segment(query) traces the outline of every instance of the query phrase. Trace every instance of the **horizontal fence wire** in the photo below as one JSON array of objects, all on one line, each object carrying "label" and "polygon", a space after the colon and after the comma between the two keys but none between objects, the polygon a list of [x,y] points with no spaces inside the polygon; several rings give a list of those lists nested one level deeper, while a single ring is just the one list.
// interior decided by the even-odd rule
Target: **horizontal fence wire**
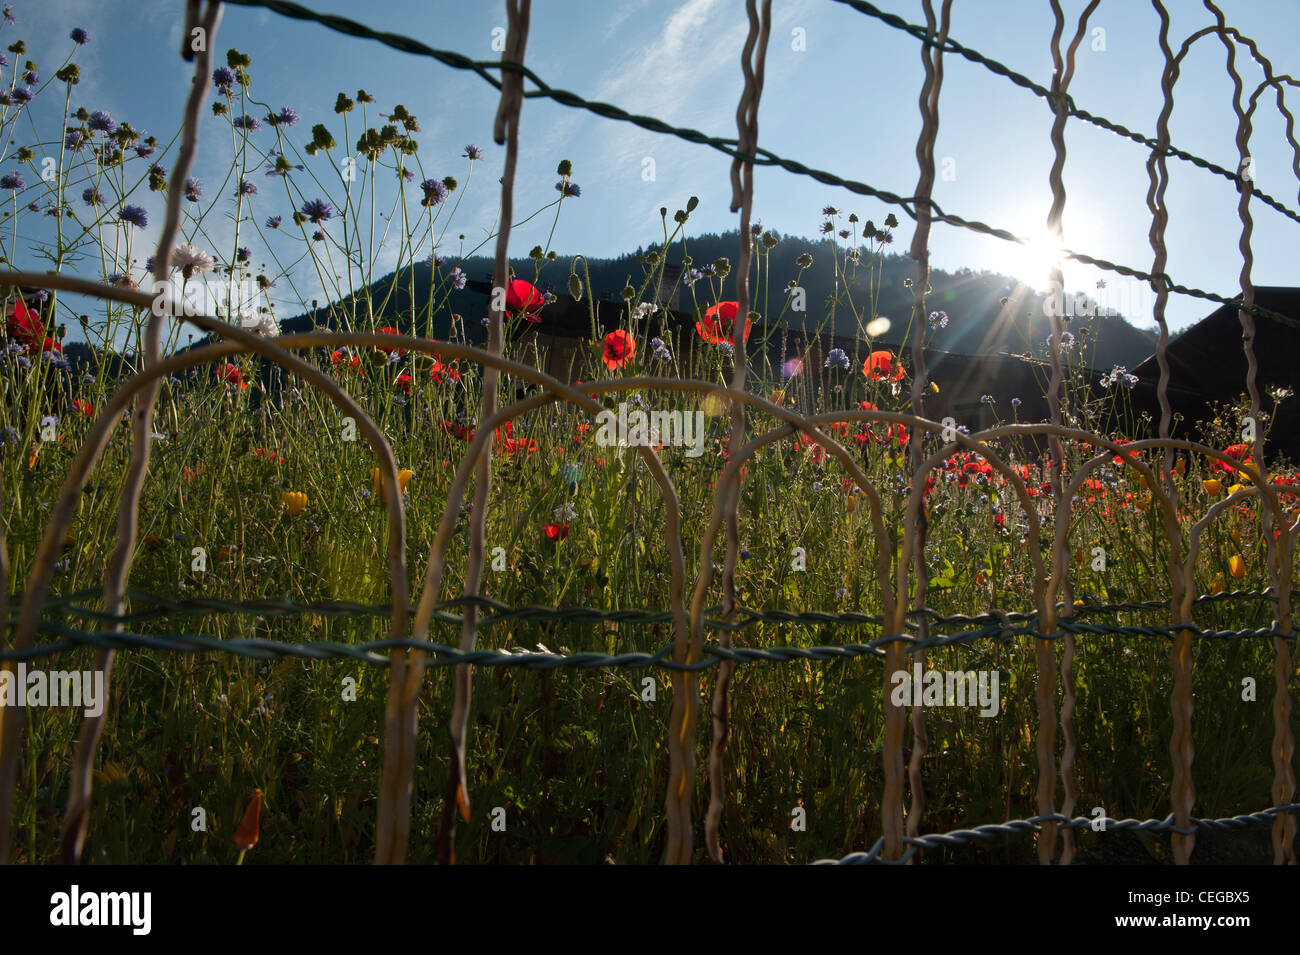
[{"label": "horizontal fence wire", "polygon": [[1117,831],[1167,832],[1186,835],[1200,830],[1239,831],[1259,824],[1271,822],[1278,816],[1300,810],[1300,803],[1287,803],[1248,814],[1208,819],[1192,817],[1190,826],[1177,827],[1172,813],[1162,819],[1115,819],[1108,817],[1070,817],[1057,813],[945,832],[905,838],[908,849],[899,859],[883,858],[884,842],[883,836],[866,852],[855,852],[841,858],[816,860],[815,865],[903,865],[913,861],[919,850],[958,847],[985,842],[1000,836],[1041,833],[1044,823],[1054,823],[1060,828],[1070,830],[1095,830],[1104,823],[1106,832]]},{"label": "horizontal fence wire", "polygon": [[[702,671],[722,663],[818,661],[864,657],[883,658],[886,645],[901,642],[910,650],[966,645],[989,639],[1007,641],[1020,636],[1056,641],[1068,634],[1166,639],[1187,632],[1195,638],[1222,641],[1266,638],[1295,639],[1298,634],[1270,627],[1229,630],[1206,629],[1194,624],[1148,626],[1086,623],[1079,619],[1088,615],[1168,610],[1168,602],[1144,601],[1076,606],[1072,617],[1058,618],[1057,629],[1048,633],[1033,626],[1037,613],[993,612],[977,615],[943,615],[930,608],[909,611],[908,619],[926,618],[933,627],[967,626],[972,629],[920,638],[899,634],[885,635],[868,643],[811,647],[732,648],[704,645],[706,659],[691,663],[673,662],[669,645],[654,653],[539,653],[503,650],[462,651],[429,641],[394,639],[351,645],[329,642],[292,643],[263,639],[230,639],[191,633],[142,634],[119,630],[85,630],[43,618],[39,630],[65,639],[20,650],[0,651],[0,661],[42,659],[79,646],[191,653],[220,652],[255,658],[349,659],[384,667],[390,660],[379,652],[398,648],[430,652],[437,667],[461,664],[538,669],[660,668],[682,672]],[[392,607],[340,601],[298,602],[289,599],[232,601],[204,598],[177,600],[152,592],[131,590],[126,597],[153,602],[154,607],[115,615],[80,605],[99,591],[85,591],[49,600],[44,608],[113,623],[131,623],[172,613],[286,616],[313,614],[338,620],[390,616]],[[613,612],[585,607],[510,606],[482,596],[457,598],[439,603],[433,621],[463,627],[465,618],[444,612],[462,606],[492,611],[473,622],[477,630],[519,621],[564,625],[658,626],[672,623],[672,612],[629,608]],[[713,616],[723,609],[716,605],[706,609],[704,623],[708,629],[735,633],[762,624],[824,628],[882,626],[883,615],[850,612],[792,611],[736,607],[728,617]],[[1194,603],[1276,599],[1268,589],[1199,595]]]}]

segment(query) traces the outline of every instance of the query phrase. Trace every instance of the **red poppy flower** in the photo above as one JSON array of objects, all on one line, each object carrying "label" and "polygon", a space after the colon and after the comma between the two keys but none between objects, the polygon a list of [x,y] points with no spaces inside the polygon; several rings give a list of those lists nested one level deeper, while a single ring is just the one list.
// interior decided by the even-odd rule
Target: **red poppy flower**
[{"label": "red poppy flower", "polygon": [[247,382],[243,381],[242,374],[238,368],[232,364],[227,363],[213,371],[221,379],[230,384],[236,385],[242,390],[246,390],[249,386]]},{"label": "red poppy flower", "polygon": [[887,350],[878,350],[872,352],[864,363],[863,370],[864,375],[873,381],[899,381],[903,379],[906,373],[900,362],[896,360],[893,354]]},{"label": "red poppy flower", "polygon": [[474,431],[459,423],[449,421],[445,421],[440,424],[440,429],[445,433],[451,434],[458,439],[468,442],[474,437]]},{"label": "red poppy flower", "polygon": [[72,403],[75,408],[89,418],[94,416],[95,412],[95,407],[89,402],[79,399],[75,399]]},{"label": "red poppy flower", "polygon": [[636,343],[632,337],[622,328],[605,335],[603,360],[605,364],[611,371],[622,367],[627,364],[636,353]]},{"label": "red poppy flower", "polygon": [[255,789],[253,799],[247,808],[240,824],[233,836],[233,840],[237,848],[243,851],[251,850],[257,843],[259,838],[260,816],[262,801],[262,793],[261,789]]},{"label": "red poppy flower", "polygon": [[[376,346],[382,351],[390,355],[395,353],[399,356],[404,356],[406,353],[406,349],[395,348],[391,348],[383,346]],[[378,333],[380,334],[396,336],[402,334],[397,328],[389,326],[379,328]]]},{"label": "red poppy flower", "polygon": [[412,379],[409,374],[400,374],[395,381],[395,388],[400,391],[405,392],[409,392]]},{"label": "red poppy flower", "polygon": [[513,437],[513,423],[508,421],[504,424],[505,434],[503,439],[501,429],[496,429],[495,436],[497,441],[506,455],[511,456],[517,451],[525,451],[532,453],[539,451],[540,447],[536,440],[529,438],[521,438],[517,439]]},{"label": "red poppy flower", "polygon": [[432,365],[431,376],[435,383],[441,384],[447,381],[455,382],[459,380],[461,376],[460,370],[450,365],[445,365],[435,358]]},{"label": "red poppy flower", "polygon": [[[707,342],[712,344],[731,343],[734,325],[738,314],[738,303],[734,301],[727,301],[713,305],[707,309],[701,321],[696,323],[697,333]],[[746,317],[744,336],[746,341],[751,333],[752,322]]]},{"label": "red poppy flower", "polygon": [[507,285],[506,300],[507,309],[512,312],[524,312],[527,320],[534,322],[542,321],[534,315],[541,308],[545,301],[542,293],[530,283],[521,279],[514,279]]},{"label": "red poppy flower", "polygon": [[334,350],[331,354],[331,365],[342,371],[359,370],[360,360],[358,356],[349,354],[341,350]]},{"label": "red poppy flower", "polygon": [[[42,353],[47,352],[62,352],[61,344],[56,340],[46,336],[39,347]],[[34,341],[27,345],[27,351],[32,354],[36,353],[37,346]]]},{"label": "red poppy flower", "polygon": [[549,541],[557,541],[562,539],[568,535],[570,529],[570,525],[566,523],[561,524],[552,522],[547,522],[542,525],[543,533]]},{"label": "red poppy flower", "polygon": [[29,345],[33,345],[44,337],[44,329],[37,312],[29,308],[22,300],[17,299],[6,317],[6,328],[10,337]]}]

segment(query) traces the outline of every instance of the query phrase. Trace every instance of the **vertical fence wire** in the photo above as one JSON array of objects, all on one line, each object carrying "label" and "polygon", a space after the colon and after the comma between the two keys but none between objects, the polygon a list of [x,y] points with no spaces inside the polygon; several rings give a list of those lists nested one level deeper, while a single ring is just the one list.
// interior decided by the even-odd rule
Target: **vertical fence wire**
[{"label": "vertical fence wire", "polygon": [[[750,298],[749,279],[753,242],[750,234],[753,193],[753,163],[735,159],[731,171],[733,191],[731,211],[740,213],[737,277],[737,312],[732,329],[734,365],[731,386],[733,392],[744,392],[747,367],[746,334],[749,327]],[[758,129],[757,114],[763,88],[766,55],[771,25],[771,0],[763,0],[761,19],[754,0],[747,0],[746,9],[750,28],[740,57],[745,81],[737,111],[738,151],[753,157],[757,146]],[[734,665],[728,660],[719,665],[711,704],[712,742],[709,760],[710,800],[705,819],[705,843],[710,861],[723,863],[719,826],[725,803],[725,757],[730,715],[729,688]],[[718,481],[717,505],[726,509],[727,548],[723,574],[723,617],[730,622],[735,613],[735,573],[740,547],[738,508],[743,477],[738,473],[734,481]],[[745,404],[732,400],[728,455],[737,454],[745,441]],[[731,647],[730,631],[723,630],[719,643],[724,648]]]},{"label": "vertical fence wire", "polygon": [[[910,353],[912,365],[911,412],[924,418],[924,399],[928,376],[924,352],[924,337],[927,326],[926,298],[929,288],[929,239],[931,227],[931,212],[929,204],[935,180],[934,154],[939,125],[938,100],[943,80],[943,47],[946,42],[950,22],[951,0],[944,0],[934,47],[922,45],[920,52],[925,75],[918,103],[923,122],[915,150],[919,172],[915,195],[924,200],[917,206],[917,221],[910,252],[917,271],[913,294]],[[912,801],[906,813],[906,835],[917,837],[925,805],[922,763],[929,747],[923,707],[913,707],[911,715],[913,743],[907,774]],[[915,608],[925,609],[928,595],[929,570],[925,552],[928,528],[928,507],[923,503],[916,520],[915,575]],[[909,442],[909,458],[913,483],[925,485],[929,474],[921,469],[925,432],[914,426]],[[923,0],[928,35],[935,32],[935,17],[932,0]],[[914,651],[914,675],[923,676],[926,660],[925,649]],[[924,641],[929,635],[929,618],[923,615],[918,622],[917,638]]]},{"label": "vertical fence wire", "polygon": [[[494,141],[507,147],[505,170],[502,180],[501,228],[497,237],[493,284],[494,299],[490,316],[489,354],[500,357],[504,352],[504,325],[506,306],[503,294],[509,280],[508,246],[513,218],[513,190],[519,150],[519,123],[524,94],[524,76],[514,71],[502,77],[502,92],[494,125]],[[463,664],[455,669],[455,694],[451,719],[452,747],[447,792],[438,839],[438,856],[445,863],[454,862],[454,835],[456,814],[469,821],[469,803],[466,775],[466,753],[469,710],[472,690],[472,667]],[[481,582],[484,557],[487,510],[490,492],[492,441],[489,436],[478,460],[470,522],[470,547],[464,587],[465,596],[476,596]],[[505,55],[513,63],[524,64],[532,0],[506,0],[508,27]],[[484,374],[480,422],[492,417],[498,406],[499,373],[491,367]],[[477,607],[467,606],[459,645],[463,651],[472,649],[475,644]],[[417,687],[408,690],[408,694],[419,693]]]}]

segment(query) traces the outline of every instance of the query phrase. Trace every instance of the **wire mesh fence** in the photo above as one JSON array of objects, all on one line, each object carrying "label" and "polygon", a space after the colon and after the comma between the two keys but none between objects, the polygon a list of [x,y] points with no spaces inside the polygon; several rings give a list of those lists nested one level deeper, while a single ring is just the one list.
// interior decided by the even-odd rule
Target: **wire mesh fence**
[{"label": "wire mesh fence", "polygon": [[[924,322],[913,322],[911,414],[867,410],[803,416],[748,392],[744,322],[733,322],[734,371],[728,390],[700,380],[637,377],[576,387],[504,356],[505,305],[492,306],[487,349],[407,336],[319,331],[267,340],[208,315],[186,318],[217,341],[180,355],[161,354],[161,319],[150,294],[64,275],[0,271],[0,284],[44,286],[96,296],[149,311],[143,370],[122,384],[77,453],[19,597],[0,593],[7,638],[0,646],[5,668],[89,645],[107,682],[116,652],[225,653],[257,658],[347,659],[388,669],[388,687],[375,862],[401,863],[408,853],[419,696],[427,667],[453,667],[452,756],[437,848],[440,859],[453,860],[457,818],[468,818],[467,735],[474,667],[553,669],[662,668],[672,681],[665,862],[686,863],[696,858],[694,800],[701,672],[715,667],[703,849],[709,860],[722,863],[721,818],[727,799],[727,740],[735,720],[729,684],[734,667],[747,664],[867,658],[883,661],[881,839],[869,849],[832,862],[914,863],[919,851],[1033,832],[1040,863],[1071,863],[1075,832],[1098,821],[1076,816],[1075,655],[1078,636],[1168,641],[1173,682],[1170,811],[1166,819],[1106,819],[1109,829],[1171,833],[1175,862],[1189,862],[1197,830],[1271,824],[1274,862],[1294,864],[1297,808],[1291,719],[1293,559],[1300,520],[1288,522],[1292,492],[1216,448],[1171,436],[1166,302],[1172,293],[1234,306],[1242,326],[1251,416],[1262,414],[1253,341],[1256,316],[1297,327],[1297,319],[1257,306],[1251,281],[1252,200],[1300,223],[1300,214],[1256,188],[1253,179],[1172,145],[1168,127],[1182,61],[1199,39],[1217,37],[1227,49],[1242,166],[1248,158],[1253,114],[1262,93],[1274,88],[1300,179],[1300,150],[1282,94],[1291,77],[1278,76],[1255,42],[1230,26],[1212,0],[1203,1],[1217,23],[1170,47],[1168,14],[1159,0],[1163,106],[1154,137],[1086,111],[1069,94],[1076,53],[1099,1],[1088,2],[1065,49],[1066,19],[1058,0],[1052,0],[1054,76],[1046,87],[949,37],[951,0],[921,0],[926,24],[916,25],[861,0],[835,0],[922,43],[925,64],[916,188],[911,196],[841,177],[759,147],[757,119],[772,19],[771,0],[749,0],[736,138],[711,136],[553,88],[525,64],[530,0],[508,0],[506,49],[500,61],[477,60],[283,0],[226,0],[229,6],[258,7],[478,75],[501,93],[493,135],[507,149],[493,286],[506,286],[521,109],[536,97],[716,150],[732,157],[732,211],[739,214],[738,314],[750,314],[749,265],[754,166],[770,166],[894,205],[914,220],[914,314],[925,315],[931,227],[938,222],[1023,245],[1024,237],[944,211],[932,197],[944,55],[961,56],[1049,103],[1053,111],[1050,230],[1067,258],[1149,283],[1155,294],[1160,415],[1156,438],[1126,443],[1063,424],[1063,278],[1059,258],[1052,271],[1050,421],[1003,426],[968,435],[925,417]],[[341,601],[182,599],[128,587],[160,381],[178,370],[250,352],[299,376],[353,418],[376,454],[384,487],[399,487],[395,455],[383,433],[341,385],[296,353],[344,345],[396,347],[485,367],[480,422],[452,481],[417,600],[409,593],[402,495],[386,494],[391,602],[380,606]],[[598,414],[601,395],[639,388],[722,396],[731,404],[728,461],[717,487],[693,582],[688,576],[678,490],[653,449],[636,448],[663,497],[672,582],[670,607],[606,611],[589,607],[509,606],[481,595],[495,429],[556,401]],[[892,698],[888,677],[938,647],[1019,639],[1032,641],[1035,657],[1037,816],[922,836],[925,788],[920,766],[928,744],[922,707],[909,715]],[[738,503],[744,465],[766,446],[797,434],[820,446],[864,493],[875,538],[879,614],[749,608],[737,603]],[[979,453],[1015,494],[1025,517],[1034,611],[943,616],[928,605],[926,476],[945,458],[960,450]],[[1051,505],[1062,514],[1088,476],[1112,460],[1144,478],[1170,553],[1167,597],[1104,604],[1076,602],[1069,567],[1069,521],[1056,520],[1048,530],[1022,476],[997,452],[998,444],[1030,437],[1045,438],[1051,450]],[[1271,640],[1274,666],[1272,807],[1219,820],[1193,817],[1192,648],[1196,640]],[[1153,262],[1145,271],[1065,247],[1064,127],[1071,118],[1114,132],[1147,150]],[[1242,289],[1229,297],[1177,283],[1165,272],[1168,213],[1163,201],[1171,157],[1234,183],[1240,194]],[[117,419],[133,411],[131,458],[118,512],[119,536],[100,591],[51,595],[52,568],[76,503]],[[363,644],[216,638],[188,632],[136,633],[132,624],[200,613],[284,618],[308,613],[343,619],[388,618],[388,638]],[[1262,590],[1197,595],[1193,577],[1202,531],[1232,505],[1257,500],[1272,586]],[[477,648],[478,631],[509,623],[669,627],[673,640],[656,651],[615,654],[519,652]],[[880,491],[829,426],[844,421],[897,425],[908,430],[910,482],[901,542],[885,528]],[[221,3],[186,0],[184,34],[206,30],[206,46],[181,52],[196,68],[153,274],[164,281],[179,227],[182,185],[193,162]],[[1244,485],[1184,530],[1171,463],[1175,452],[1201,456],[1238,476]],[[64,861],[80,861],[86,833],[96,750],[106,715],[87,716],[76,745],[61,842]],[[27,718],[21,709],[0,710],[0,858],[8,862],[13,795]],[[761,623],[880,634],[863,642],[807,647],[734,647],[732,638]],[[1196,624],[1195,611],[1210,602],[1267,602],[1274,617],[1269,627],[1219,631]],[[461,597],[441,601],[448,555],[467,496],[470,510],[468,560]],[[1246,100],[1234,56],[1244,46],[1267,78]],[[501,375],[538,385],[540,393],[502,405]],[[1097,456],[1067,474],[1061,442],[1089,444]],[[1129,611],[1159,612],[1169,619],[1160,626],[1120,624],[1112,618]],[[460,629],[455,647],[430,640],[434,625]],[[747,424],[759,412],[780,424],[752,437]],[[714,546],[724,538],[725,560],[715,568]],[[1164,459],[1154,468],[1140,457],[1147,451]],[[716,577],[723,602],[709,603]]]}]

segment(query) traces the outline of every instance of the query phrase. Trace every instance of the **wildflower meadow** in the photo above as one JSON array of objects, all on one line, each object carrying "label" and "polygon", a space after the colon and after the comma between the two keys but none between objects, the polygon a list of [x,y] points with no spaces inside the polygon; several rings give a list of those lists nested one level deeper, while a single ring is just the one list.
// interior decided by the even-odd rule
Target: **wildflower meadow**
[{"label": "wildflower meadow", "polygon": [[[112,397],[146,363],[150,319],[161,320],[161,355],[179,363],[159,384],[121,629],[159,642],[116,653],[93,757],[83,856],[89,863],[366,863],[375,859],[391,701],[388,669],[353,656],[168,650],[186,639],[359,648],[392,638],[392,500],[405,508],[403,553],[414,615],[434,549],[441,555],[428,641],[455,649],[470,610],[485,617],[474,646],[497,655],[472,667],[431,661],[418,684],[406,862],[656,864],[670,842],[673,705],[698,708],[689,817],[701,828],[710,811],[711,726],[722,679],[727,735],[715,824],[727,862],[805,863],[866,849],[883,836],[887,723],[898,706],[907,722],[902,799],[922,788],[921,833],[1034,816],[1040,804],[1042,657],[1064,647],[1015,629],[1035,614],[1036,574],[1064,547],[1061,614],[1082,625],[1068,663],[1075,814],[1161,820],[1171,811],[1174,669],[1169,631],[1171,545],[1209,513],[1188,578],[1202,632],[1242,633],[1274,622],[1273,575],[1297,518],[1296,466],[1267,447],[1271,414],[1253,418],[1246,397],[1199,424],[1199,440],[1219,456],[1124,447],[1149,435],[1129,367],[1094,367],[1097,326],[1075,317],[1060,347],[1060,441],[1024,432],[986,442],[956,421],[927,432],[907,425],[917,395],[940,397],[908,350],[964,322],[953,307],[879,315],[881,288],[909,228],[891,214],[875,223],[850,195],[820,209],[821,234],[803,239],[745,219],[732,256],[695,258],[697,210],[727,196],[684,196],[644,223],[645,246],[622,285],[596,285],[590,261],[553,241],[514,251],[506,283],[475,292],[506,220],[546,222],[555,238],[584,195],[582,166],[557,151],[553,186],[513,188],[513,206],[477,222],[462,207],[498,204],[497,144],[441,141],[389,91],[333,90],[322,72],[318,102],[285,104],[250,55],[217,43],[205,79],[201,135],[231,151],[228,174],[173,181],[185,129],[144,129],[86,99],[82,60],[97,38],[69,22],[63,60],[33,63],[8,6],[0,43],[0,265],[79,278],[153,298],[152,307],[43,285],[9,287],[0,368],[0,484],[8,648],[48,524],[89,435],[111,415],[101,454],[77,495],[52,568],[36,645],[110,627],[95,611],[122,531],[118,504],[131,481],[134,405]],[[1274,644],[1266,639],[1193,641],[1196,816],[1222,818],[1273,804]],[[58,862],[87,707],[30,706],[16,772],[8,862]],[[361,421],[301,374],[247,350],[181,362],[221,340],[185,319],[208,314],[274,344],[293,334],[367,333],[371,342],[298,348],[294,354],[352,399],[393,450],[396,487]],[[924,614],[907,616],[910,637],[992,625],[1002,631],[905,654],[896,685],[870,643],[888,632],[882,582],[900,580],[908,524],[920,519],[925,573]],[[701,667],[691,679],[660,666],[693,599],[709,622],[702,639],[772,656]],[[976,844],[925,849],[925,862],[1033,862],[1034,839],[1004,833]],[[486,388],[495,406],[533,399],[525,412],[491,429],[491,469],[470,468],[470,442],[482,437]],[[180,209],[164,284],[143,231],[164,221],[173,189]],[[78,642],[24,666],[92,673],[99,650]],[[1039,423],[1022,416],[1029,394],[983,404],[992,428]],[[744,439],[732,442],[736,341],[746,349]],[[605,409],[550,399],[527,370],[554,374]],[[1145,832],[1124,844],[1143,861],[1171,861],[1170,834]],[[1267,826],[1262,837],[1204,849],[1249,861],[1271,858]],[[561,373],[549,316],[582,315]],[[593,666],[510,665],[504,654],[593,655]],[[826,443],[788,422],[813,417],[871,485],[865,488]],[[1104,830],[1076,830],[1078,858],[1107,861]],[[740,447],[768,435],[739,468],[734,507],[719,509]],[[1264,525],[1257,484],[1278,491],[1284,521]],[[1025,342],[1047,393],[1051,341]],[[735,571],[696,590],[703,560]],[[637,384],[645,378],[702,381],[707,390]],[[826,302],[803,300],[816,275],[835,290]],[[1056,488],[1104,453],[1063,502]],[[452,712],[466,701],[462,768]],[[299,112],[332,106],[332,120],[308,126]],[[514,372],[475,360],[497,345]],[[679,526],[686,596],[674,591]],[[675,522],[652,457],[672,481]],[[915,497],[915,466],[938,454]],[[637,666],[605,664],[636,653],[658,656]],[[794,245],[796,269],[774,263]],[[1104,427],[1108,446],[1081,437]]]}]

